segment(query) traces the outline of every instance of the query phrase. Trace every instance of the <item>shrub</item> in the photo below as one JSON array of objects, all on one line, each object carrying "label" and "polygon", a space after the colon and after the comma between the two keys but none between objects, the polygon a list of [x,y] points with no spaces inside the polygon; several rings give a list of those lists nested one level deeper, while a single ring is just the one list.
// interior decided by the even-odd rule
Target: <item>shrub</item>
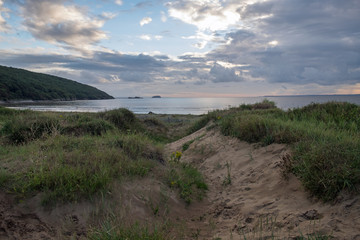
[{"label": "shrub", "polygon": [[61,129],[59,120],[52,117],[41,116],[34,118],[29,119],[24,116],[20,116],[10,120],[5,123],[2,129],[2,133],[6,136],[7,140],[12,144],[20,144],[25,143],[29,141],[37,139],[43,136],[61,132]]},{"label": "shrub", "polygon": [[138,130],[142,129],[135,115],[130,111],[126,109],[120,108],[122,109],[117,109],[105,112],[100,114],[103,118],[109,121],[117,127],[118,129],[123,130]]}]

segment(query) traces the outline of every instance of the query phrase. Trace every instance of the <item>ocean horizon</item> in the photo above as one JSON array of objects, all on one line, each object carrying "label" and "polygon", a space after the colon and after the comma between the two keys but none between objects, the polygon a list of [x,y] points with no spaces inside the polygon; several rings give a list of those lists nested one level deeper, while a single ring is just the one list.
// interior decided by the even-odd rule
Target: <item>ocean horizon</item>
[{"label": "ocean horizon", "polygon": [[200,115],[218,109],[224,109],[232,107],[236,107],[242,104],[251,104],[262,101],[266,99],[274,102],[278,108],[285,110],[302,107],[312,103],[322,103],[334,101],[337,102],[347,102],[360,105],[360,95],[289,95],[287,96],[270,96],[248,97],[232,97],[228,98],[224,97],[200,98],[182,98],[164,97],[160,98],[144,97],[137,98],[119,97],[108,100],[87,100],[65,101],[23,101],[1,102],[0,105],[14,109],[41,111],[70,112],[98,112],[120,108],[124,108],[128,109],[136,114],[145,114],[149,113],[160,114],[187,114]]}]

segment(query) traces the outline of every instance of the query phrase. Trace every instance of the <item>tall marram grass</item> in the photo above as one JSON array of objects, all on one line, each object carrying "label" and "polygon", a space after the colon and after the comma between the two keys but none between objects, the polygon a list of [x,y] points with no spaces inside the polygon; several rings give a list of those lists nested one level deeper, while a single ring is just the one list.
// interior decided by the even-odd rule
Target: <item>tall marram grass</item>
[{"label": "tall marram grass", "polygon": [[[326,201],[333,200],[342,190],[359,193],[360,177],[360,107],[354,104],[333,102],[322,104],[311,104],[306,107],[285,111],[275,108],[268,101],[264,104],[244,105],[224,111],[216,111],[203,118],[202,126],[210,120],[216,121],[223,134],[233,136],[252,143],[258,142],[265,146],[274,143],[284,143],[290,145],[293,153],[291,170],[299,177],[305,187],[314,195]],[[271,107],[254,107],[266,105]]]}]

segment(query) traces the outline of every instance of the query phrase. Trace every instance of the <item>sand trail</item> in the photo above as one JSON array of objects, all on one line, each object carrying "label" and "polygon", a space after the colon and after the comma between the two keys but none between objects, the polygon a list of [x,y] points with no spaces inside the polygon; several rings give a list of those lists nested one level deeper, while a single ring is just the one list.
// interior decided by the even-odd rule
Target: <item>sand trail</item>
[{"label": "sand trail", "polygon": [[201,207],[201,216],[192,216],[189,226],[199,239],[295,239],[302,236],[307,237],[310,233],[319,236],[331,235],[336,239],[360,239],[360,197],[349,196],[344,194],[337,199],[337,203],[325,203],[310,197],[308,192],[304,190],[299,180],[291,174],[284,178],[282,171],[285,158],[289,156],[289,150],[285,145],[275,144],[261,148],[256,144],[249,144],[234,138],[224,136],[216,129],[208,130],[204,128],[193,134],[168,145],[167,150],[168,154],[174,151],[181,151],[183,143],[196,139],[183,154],[181,161],[189,162],[195,164],[204,175],[209,187],[205,203]]}]

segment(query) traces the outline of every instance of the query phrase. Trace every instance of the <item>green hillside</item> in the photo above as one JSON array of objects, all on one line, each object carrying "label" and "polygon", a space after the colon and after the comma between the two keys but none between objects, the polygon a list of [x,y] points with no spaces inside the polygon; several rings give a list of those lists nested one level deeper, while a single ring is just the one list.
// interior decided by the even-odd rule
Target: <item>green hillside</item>
[{"label": "green hillside", "polygon": [[15,100],[81,100],[92,99],[90,100],[99,99],[112,99],[113,97],[104,92],[93,87],[70,80],[63,78],[50,75],[32,72],[26,70],[9,67],[0,66],[0,101]]}]

